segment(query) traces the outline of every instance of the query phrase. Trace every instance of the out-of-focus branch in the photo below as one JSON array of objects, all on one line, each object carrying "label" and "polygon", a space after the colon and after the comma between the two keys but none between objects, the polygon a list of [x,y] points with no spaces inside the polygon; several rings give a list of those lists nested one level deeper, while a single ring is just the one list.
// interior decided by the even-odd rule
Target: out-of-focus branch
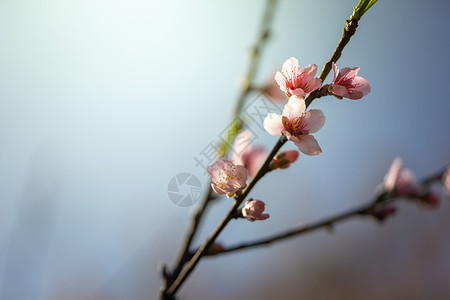
[{"label": "out-of-focus branch", "polygon": [[[227,134],[226,140],[219,146],[220,151],[219,155],[222,157],[226,156],[235,137],[239,131],[242,125],[239,118],[241,112],[244,104],[251,90],[250,88],[253,84],[254,79],[259,63],[262,51],[267,42],[270,35],[270,29],[276,9],[277,0],[267,0],[263,16],[258,33],[258,38],[255,44],[252,48],[249,63],[243,79],[243,81],[233,114],[233,122]],[[208,183],[208,191],[202,199],[199,206],[194,213],[185,238],[175,261],[173,271],[162,275],[167,283],[171,284],[176,276],[178,276],[186,262],[190,259],[189,250],[198,228],[203,215],[211,199],[212,190]]]},{"label": "out-of-focus branch", "polygon": [[[400,195],[393,193],[388,193],[382,190],[377,197],[369,203],[334,216],[329,217],[319,221],[308,224],[297,226],[291,229],[274,235],[270,237],[263,238],[258,240],[225,248],[219,252],[208,254],[208,256],[219,255],[231,252],[272,244],[278,241],[297,236],[319,229],[330,229],[337,223],[356,216],[373,216],[377,218],[381,221],[387,216],[386,212],[381,211],[376,208],[381,208],[391,202],[401,199],[416,200],[417,198],[412,195]],[[441,180],[444,174],[448,168],[446,168],[421,180],[422,185],[427,188],[433,183]]]}]

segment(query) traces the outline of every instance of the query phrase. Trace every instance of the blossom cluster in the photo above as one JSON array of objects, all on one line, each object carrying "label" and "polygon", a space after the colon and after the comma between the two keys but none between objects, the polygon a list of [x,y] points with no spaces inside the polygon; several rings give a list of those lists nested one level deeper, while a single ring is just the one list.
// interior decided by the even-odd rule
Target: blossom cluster
[{"label": "blossom cluster", "polygon": [[[306,111],[307,106],[304,97],[322,87],[322,79],[315,77],[318,65],[312,64],[300,69],[298,59],[291,57],[283,63],[281,72],[277,72],[274,79],[280,89],[289,98],[281,114],[269,113],[263,123],[265,130],[272,135],[282,135],[294,143],[301,152],[310,156],[322,154],[322,149],[313,135],[324,126],[325,117],[321,109],[313,109]],[[217,194],[225,194],[230,197],[244,189],[247,185],[247,178],[255,176],[262,165],[266,153],[263,147],[253,147],[250,143],[250,132],[245,130],[236,137],[236,142],[233,148],[233,155],[231,161],[224,158],[218,160],[206,169],[211,179],[211,187]],[[335,73],[332,83],[324,89],[341,100],[343,97],[356,100],[361,98],[370,92],[370,86],[367,80],[357,75],[359,68],[344,68],[339,70],[333,62],[332,66]],[[247,202],[241,211],[242,216],[252,221],[268,219],[269,215],[263,213],[266,204],[260,200],[252,200]],[[288,151],[277,153],[267,166],[269,172],[275,169],[285,169],[297,160],[299,153],[293,149]]]}]

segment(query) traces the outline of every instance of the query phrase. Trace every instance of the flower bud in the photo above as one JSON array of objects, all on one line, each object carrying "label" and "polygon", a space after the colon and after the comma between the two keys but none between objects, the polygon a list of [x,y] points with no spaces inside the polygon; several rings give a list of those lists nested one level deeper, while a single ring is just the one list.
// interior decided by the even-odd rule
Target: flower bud
[{"label": "flower bud", "polygon": [[248,200],[242,209],[242,215],[251,221],[260,220],[264,220],[268,218],[269,218],[269,214],[265,214],[263,213],[265,209],[265,204],[263,201],[257,200]]},{"label": "flower bud", "polygon": [[208,255],[215,255],[219,253],[223,252],[224,248],[222,244],[220,243],[214,243],[206,250],[205,254]]},{"label": "flower bud", "polygon": [[296,161],[299,156],[299,152],[296,150],[288,150],[290,151],[282,152],[278,152],[273,159],[269,165],[269,170],[281,169],[285,169],[289,167],[292,163]]}]

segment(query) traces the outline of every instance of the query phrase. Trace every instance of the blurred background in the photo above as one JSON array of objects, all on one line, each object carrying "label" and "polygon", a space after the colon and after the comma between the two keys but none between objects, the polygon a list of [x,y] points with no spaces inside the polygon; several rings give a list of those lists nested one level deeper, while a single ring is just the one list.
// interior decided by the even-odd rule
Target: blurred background
[{"label": "blurred background", "polygon": [[[168,198],[167,185],[174,175],[187,171],[205,182],[207,177],[193,159],[212,141],[216,141],[228,124],[238,90],[239,77],[244,71],[263,11],[264,1],[167,1],[121,0],[41,1],[0,1],[0,300],[57,299],[157,299],[161,280],[157,267],[160,262],[172,262],[184,234],[193,207],[176,207]],[[373,91],[360,101],[342,100],[329,97],[316,100],[311,107],[322,109],[327,117],[326,126],[315,135],[324,152],[315,158],[304,155],[289,169],[271,173],[251,192],[254,198],[264,200],[271,218],[263,222],[234,221],[218,239],[226,246],[258,238],[368,202],[396,155],[421,178],[450,163],[448,78],[450,45],[450,4],[446,1],[381,0],[362,18],[358,31],[344,51],[337,66],[361,67],[359,74],[369,80]],[[427,210],[408,203],[400,203],[397,215],[381,224],[369,219],[353,219],[336,226],[333,235],[323,230],[266,247],[204,259],[180,291],[183,299],[450,299],[450,205],[445,197],[437,210]],[[298,57],[301,67],[311,63],[323,66],[336,46],[344,25],[358,0],[280,1],[271,36],[261,60],[256,82],[265,84],[290,56]],[[231,204],[225,197],[212,206],[194,244],[198,244],[208,235]],[[260,135],[256,143],[271,148],[278,137]],[[296,149],[291,143],[283,149]]]}]

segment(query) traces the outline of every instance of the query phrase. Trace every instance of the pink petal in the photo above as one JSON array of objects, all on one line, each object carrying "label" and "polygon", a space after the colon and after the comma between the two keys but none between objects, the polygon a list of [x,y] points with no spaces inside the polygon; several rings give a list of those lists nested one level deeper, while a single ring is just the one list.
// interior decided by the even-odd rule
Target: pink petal
[{"label": "pink petal", "polygon": [[395,187],[396,182],[403,165],[402,160],[402,159],[398,157],[396,158],[395,158],[390,167],[387,173],[384,178],[383,184],[386,192],[393,192]]},{"label": "pink petal", "polygon": [[314,133],[316,132],[324,126],[325,121],[325,117],[321,109],[313,109],[306,112],[305,115],[303,122],[306,124],[305,130],[309,133]]},{"label": "pink petal", "polygon": [[287,90],[286,82],[284,76],[279,72],[277,72],[275,76],[275,80],[279,86],[282,91],[286,92]]},{"label": "pink petal", "polygon": [[214,192],[216,192],[218,194],[225,194],[228,192],[224,191],[218,187],[213,183],[211,183],[211,186]]},{"label": "pink petal", "polygon": [[298,88],[294,90],[290,90],[290,94],[293,94],[291,95],[296,96],[300,98],[305,98],[303,97],[307,94],[306,93],[302,88]]},{"label": "pink petal", "polygon": [[235,139],[232,149],[233,153],[231,161],[237,165],[244,165],[243,157],[245,153],[251,150],[250,140],[251,138],[251,132],[248,130],[244,130],[238,134]]},{"label": "pink petal", "polygon": [[293,57],[291,57],[283,63],[282,67],[282,71],[285,72],[285,71],[289,73],[290,73],[290,69],[291,70],[297,66],[299,66],[299,63],[297,59]]},{"label": "pink petal", "polygon": [[342,97],[346,97],[346,98],[350,97],[350,94],[348,92],[346,87],[341,85],[335,84],[331,84],[332,89],[332,93],[338,96]]},{"label": "pink petal", "polygon": [[316,90],[322,86],[322,80],[319,78],[315,78],[310,82],[310,86],[308,88],[308,92],[311,92]]},{"label": "pink petal", "polygon": [[304,100],[303,99],[296,96],[291,96],[288,102],[285,106],[283,110],[282,115],[285,116],[290,119],[300,117],[304,112],[306,108],[306,105]]},{"label": "pink petal", "polygon": [[334,77],[332,82],[333,84],[335,83],[337,79],[339,74],[339,70],[337,66],[336,66],[334,62],[332,62],[332,67],[334,71]]},{"label": "pink petal", "polygon": [[316,139],[311,135],[307,134],[306,134],[301,135],[296,137],[292,136],[288,139],[292,141],[293,141],[300,151],[305,154],[311,156],[318,155],[322,153],[322,151]]},{"label": "pink petal", "polygon": [[271,216],[268,214],[265,213],[261,214],[261,216],[257,219],[260,220],[265,220],[269,218]]},{"label": "pink petal", "polygon": [[301,69],[300,72],[302,75],[302,81],[307,82],[311,81],[314,77],[317,72],[317,65],[313,64],[311,64]]},{"label": "pink petal", "polygon": [[450,196],[450,167],[445,174],[443,178],[444,190],[445,193]]},{"label": "pink petal", "polygon": [[250,177],[253,177],[257,172],[263,163],[265,158],[266,158],[266,152],[265,148],[261,147],[255,147],[244,156],[244,165],[246,168]]},{"label": "pink petal", "polygon": [[362,97],[363,97],[369,93],[370,93],[370,86],[369,81],[366,80],[368,79],[363,78],[360,76],[356,76],[352,81],[352,85],[356,86],[355,89],[361,92],[362,92]]},{"label": "pink petal", "polygon": [[352,80],[357,74],[360,68],[359,67],[351,68],[350,68],[347,67],[340,70],[340,75],[338,79],[338,82]]},{"label": "pink petal", "polygon": [[272,135],[281,135],[281,132],[284,128],[282,122],[282,116],[278,114],[273,113],[269,113],[266,117],[264,121],[263,126],[268,133]]}]

